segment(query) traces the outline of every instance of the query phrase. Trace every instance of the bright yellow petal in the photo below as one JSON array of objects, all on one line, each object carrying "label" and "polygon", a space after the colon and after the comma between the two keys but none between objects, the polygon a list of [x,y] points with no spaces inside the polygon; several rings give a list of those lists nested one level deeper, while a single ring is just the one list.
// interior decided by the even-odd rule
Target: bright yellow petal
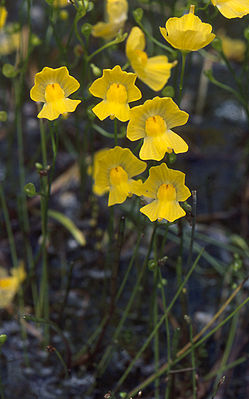
[{"label": "bright yellow petal", "polygon": [[173,149],[176,154],[181,153],[187,152],[188,150],[188,146],[186,142],[178,135],[172,131],[170,130],[165,133],[165,134],[168,145],[169,148]]},{"label": "bright yellow petal", "polygon": [[161,98],[156,96],[154,99],[145,101],[146,106],[146,110],[150,111],[150,115],[160,115],[165,121],[167,125],[168,130],[174,127],[184,125],[188,120],[189,115],[184,111],[180,110],[176,103],[172,99],[168,97]]},{"label": "bright yellow petal", "polygon": [[11,270],[11,274],[18,282],[20,284],[24,281],[26,277],[26,273],[23,260],[21,261],[18,266],[17,268],[12,268]]},{"label": "bright yellow petal", "polygon": [[173,222],[178,219],[184,216],[185,216],[186,213],[181,207],[177,201],[159,201],[158,210],[158,218],[161,219],[165,219],[170,222]]},{"label": "bright yellow petal", "polygon": [[148,58],[147,62],[144,69],[144,77],[140,79],[151,88],[156,91],[160,90],[164,87],[168,80],[170,76],[170,72],[172,67],[175,66],[175,63],[169,63],[167,57],[165,56],[156,56],[154,57]]},{"label": "bright yellow petal", "polygon": [[81,101],[82,100],[74,100],[66,98],[64,101],[65,103],[65,107],[66,111],[64,112],[74,112],[76,108]]},{"label": "bright yellow petal", "polygon": [[102,77],[95,80],[92,84],[89,89],[89,92],[94,96],[100,98],[105,99],[106,93],[108,88],[110,84],[110,80],[109,76],[110,74],[110,70],[106,69],[103,70],[103,75]]},{"label": "bright yellow petal", "polygon": [[155,200],[150,203],[151,204],[146,205],[140,209],[140,212],[147,216],[152,222],[156,221],[158,218],[158,211],[159,201],[157,200]]},{"label": "bright yellow petal", "polygon": [[35,86],[31,89],[30,94],[32,100],[37,101],[45,102],[45,91],[48,84],[58,83],[64,91],[65,97],[67,97],[78,89],[80,85],[76,79],[69,75],[68,69],[64,66],[56,69],[45,67],[44,66],[43,70],[35,75]]},{"label": "bright yellow petal", "polygon": [[67,97],[79,89],[80,85],[78,81],[73,77],[69,75],[69,71],[68,70],[65,66],[60,68],[55,69],[54,77],[55,81],[55,82],[59,83],[61,87],[64,91],[65,95],[65,97]]},{"label": "bright yellow petal", "polygon": [[165,39],[174,47],[181,50],[188,51],[196,51],[204,47],[210,43],[214,39],[215,35],[211,33],[212,27],[210,24],[204,23],[196,16],[191,12],[179,18],[176,17],[168,19],[166,23],[166,31],[164,28],[160,28],[161,33]]},{"label": "bright yellow petal", "polygon": [[108,20],[112,23],[118,23],[125,22],[125,21],[127,18],[128,8],[128,4],[127,0],[107,0],[107,12]]},{"label": "bright yellow petal", "polygon": [[113,206],[111,205],[123,203],[126,199],[128,195],[128,190],[126,190],[121,186],[114,186],[116,187],[111,187],[110,189],[108,201],[108,206]]},{"label": "bright yellow petal", "polygon": [[110,110],[109,103],[105,101],[102,101],[94,107],[93,106],[92,110],[97,117],[102,121],[103,120],[109,116],[111,115]]},{"label": "bright yellow petal", "polygon": [[[114,158],[116,163],[122,166],[127,173],[129,179],[143,172],[146,168],[146,163],[140,160],[132,153],[130,149],[117,146],[114,150],[115,150],[115,159],[113,155],[112,157],[114,161]],[[113,154],[114,156],[114,152],[113,150]]]},{"label": "bright yellow petal", "polygon": [[45,103],[42,108],[42,109],[38,115],[37,117],[40,118],[45,118],[49,120],[54,120],[58,118],[60,114],[60,113],[57,108],[54,108],[52,104],[53,103]]},{"label": "bright yellow petal", "polygon": [[134,52],[134,50],[138,50],[143,51],[145,47],[145,38],[144,34],[140,28],[138,27],[133,27],[127,39],[126,44],[126,53],[128,58],[129,58],[129,54]]},{"label": "bright yellow petal", "polygon": [[249,5],[248,0],[225,0],[227,1],[221,0],[211,0],[214,6],[215,5],[216,6],[223,16],[229,19],[234,18],[241,18],[246,15],[249,14]]},{"label": "bright yellow petal", "polygon": [[101,37],[107,40],[110,40],[114,38],[122,27],[123,25],[122,23],[120,24],[110,22],[106,23],[104,22],[100,22],[93,26],[91,33],[93,37]]},{"label": "bright yellow petal", "polygon": [[129,108],[128,104],[122,104],[109,102],[110,115],[113,115],[118,119],[123,122],[125,122],[129,120],[130,116],[130,106]]},{"label": "bright yellow petal", "polygon": [[109,73],[110,79],[110,83],[117,83],[121,84],[126,87],[128,99],[126,100],[129,102],[136,101],[140,99],[142,95],[139,89],[135,86],[135,82],[137,77],[136,74],[132,73],[128,73],[124,71],[122,71],[121,67],[117,64]]},{"label": "bright yellow petal", "polygon": [[153,160],[160,161],[164,156],[168,148],[167,144],[165,142],[163,135],[159,137],[145,137],[144,140],[142,147],[141,147],[139,155],[141,159],[146,160],[152,159]]},{"label": "bright yellow petal", "polygon": [[8,13],[6,7],[2,6],[0,6],[0,29],[2,29],[2,28],[5,24]]},{"label": "bright yellow petal", "polygon": [[130,184],[131,193],[135,194],[135,195],[139,196],[143,195],[143,184],[142,180],[138,180],[136,181],[131,179],[129,182]]}]

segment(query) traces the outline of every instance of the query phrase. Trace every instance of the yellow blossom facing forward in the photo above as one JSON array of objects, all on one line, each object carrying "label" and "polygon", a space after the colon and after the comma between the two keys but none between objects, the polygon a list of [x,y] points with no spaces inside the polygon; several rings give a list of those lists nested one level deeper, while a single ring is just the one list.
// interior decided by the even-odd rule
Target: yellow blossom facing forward
[{"label": "yellow blossom facing forward", "polygon": [[107,192],[109,192],[108,206],[123,203],[126,199],[134,194],[140,195],[140,190],[142,186],[142,180],[135,181],[132,177],[136,176],[141,173],[146,169],[146,163],[135,157],[129,149],[117,146],[112,149],[107,150],[104,155],[99,158],[96,167],[94,187],[96,195],[102,195]]},{"label": "yellow blossom facing forward", "polygon": [[173,47],[183,51],[196,51],[206,46],[215,38],[215,34],[211,33],[212,29],[211,25],[207,23],[203,23],[200,18],[194,15],[195,6],[191,5],[189,13],[179,18],[175,17],[168,19],[166,23],[166,28],[160,27],[160,31],[163,36]]},{"label": "yellow blossom facing forward", "polygon": [[9,306],[18,290],[21,284],[24,280],[26,277],[26,273],[25,271],[23,262],[20,262],[19,266],[16,268],[12,268],[10,274],[11,275],[8,275],[5,269],[1,267],[0,268],[0,308],[5,308]]},{"label": "yellow blossom facing forward", "polygon": [[122,29],[127,18],[128,8],[128,4],[127,0],[106,0],[106,6],[107,22],[100,22],[93,26],[92,31],[92,35],[95,37],[102,37],[108,40],[114,38],[121,29]]},{"label": "yellow blossom facing forward", "polygon": [[0,29],[2,29],[5,24],[7,17],[8,13],[6,7],[2,6],[0,6]]},{"label": "yellow blossom facing forward", "polygon": [[142,193],[145,197],[152,198],[153,201],[139,210],[148,217],[152,222],[158,220],[164,219],[170,222],[172,222],[184,216],[186,213],[179,204],[179,201],[185,201],[191,194],[189,189],[185,185],[185,174],[177,170],[169,169],[164,162],[160,166],[150,167],[149,176],[143,185]]},{"label": "yellow blossom facing forward", "polygon": [[171,98],[167,97],[162,98],[156,97],[154,99],[145,101],[144,105],[137,106],[132,108],[130,114],[130,120],[127,129],[127,137],[132,141],[133,141],[143,138],[144,141],[139,154],[140,158],[145,160],[152,159],[159,161],[163,158],[166,152],[182,153],[188,151],[188,146],[182,138],[170,129],[174,127],[184,125],[188,119],[188,114],[185,112],[180,110]]},{"label": "yellow blossom facing forward", "polygon": [[160,90],[164,87],[168,80],[171,72],[171,68],[175,66],[177,62],[169,63],[168,59],[165,55],[160,55],[152,57],[148,57],[146,52],[144,51],[145,47],[145,37],[143,31],[138,27],[133,27],[130,33],[126,43],[126,54],[134,71],[137,75],[140,80],[142,81],[152,89],[156,91]]},{"label": "yellow blossom facing forward", "polygon": [[238,62],[242,62],[244,60],[246,49],[246,43],[243,41],[239,39],[233,39],[227,36],[223,33],[219,33],[219,37],[221,40],[222,46],[222,50],[224,54],[228,59],[233,60]]},{"label": "yellow blossom facing forward", "polygon": [[141,98],[141,92],[135,85],[136,75],[133,73],[129,73],[122,71],[121,67],[118,65],[111,69],[104,69],[102,77],[95,80],[89,89],[90,92],[93,96],[104,99],[100,103],[95,106],[92,110],[99,119],[103,120],[109,116],[113,119],[116,118],[123,122],[129,120],[130,114],[130,108],[128,104],[130,102],[135,101]]},{"label": "yellow blossom facing forward", "polygon": [[70,95],[76,91],[80,86],[79,82],[74,77],[70,76],[67,68],[65,66],[55,69],[44,66],[43,70],[35,75],[35,83],[30,92],[30,96],[33,101],[45,103],[42,109],[38,114],[38,118],[45,118],[51,120],[57,119],[60,115],[69,112],[73,112],[81,101],[82,100],[74,100],[67,98]]},{"label": "yellow blossom facing forward", "polygon": [[213,5],[217,7],[221,14],[225,17],[229,19],[234,18],[241,18],[246,15],[249,14],[249,1],[247,0],[211,0]]}]

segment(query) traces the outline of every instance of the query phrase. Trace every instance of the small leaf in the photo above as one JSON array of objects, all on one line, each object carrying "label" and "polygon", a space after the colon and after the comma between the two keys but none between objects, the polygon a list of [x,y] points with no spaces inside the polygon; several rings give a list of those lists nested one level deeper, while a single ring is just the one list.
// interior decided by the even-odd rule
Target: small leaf
[{"label": "small leaf", "polygon": [[73,236],[78,243],[83,246],[86,245],[86,240],[84,235],[70,219],[61,213],[53,210],[48,210],[48,216],[54,219],[63,225]]}]

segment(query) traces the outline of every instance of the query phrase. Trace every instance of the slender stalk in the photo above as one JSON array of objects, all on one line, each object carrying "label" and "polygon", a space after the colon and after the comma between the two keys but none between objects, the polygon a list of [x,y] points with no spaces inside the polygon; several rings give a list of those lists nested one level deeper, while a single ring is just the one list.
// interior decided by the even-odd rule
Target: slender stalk
[{"label": "slender stalk", "polygon": [[[48,204],[49,188],[47,172],[47,158],[46,141],[45,130],[44,125],[42,120],[40,120],[40,127],[41,145],[42,153],[43,171],[40,172],[41,187],[41,191],[43,195],[41,197],[41,214],[42,236],[42,275],[40,288],[39,309],[39,316],[43,315],[45,319],[49,320],[49,300],[48,277],[47,254],[47,238],[48,208]],[[49,324],[45,324],[45,343],[48,343],[49,339]]]},{"label": "slender stalk", "polygon": [[[152,248],[156,231],[157,225],[155,223],[154,228],[152,233],[150,242],[145,261],[144,262],[140,272],[137,279],[136,283],[134,287],[127,305],[126,306],[124,312],[123,310],[123,315],[118,325],[115,330],[115,332],[112,338],[112,342],[116,340],[117,340],[118,337],[123,327],[124,323],[128,316],[131,307],[133,303],[140,286],[149,258]],[[112,345],[109,345],[106,350],[99,364],[99,370],[103,373],[106,366],[107,368],[107,359],[108,359],[112,349]]]},{"label": "slender stalk", "polygon": [[181,51],[182,62],[181,67],[180,81],[179,88],[179,92],[178,103],[179,107],[182,99],[183,89],[184,72],[185,72],[186,57],[187,53],[183,51]]},{"label": "slender stalk", "polygon": [[[222,321],[218,324],[207,334],[203,338],[199,339],[214,323],[220,315],[221,315],[232,300],[237,294],[246,282],[248,278],[248,276],[234,291],[212,319],[193,339],[193,348],[195,349],[198,347],[224,325],[233,317],[239,312],[242,307],[246,305],[249,301],[249,297],[244,300],[235,310]],[[160,376],[166,372],[168,372],[169,366],[170,364],[166,363],[162,366],[161,366],[157,374],[154,373],[150,376],[138,386],[128,393],[128,397],[134,396],[138,391],[142,390],[147,386],[153,382],[156,377]],[[191,343],[188,343],[178,352],[175,359],[171,362],[171,367],[180,362],[184,358],[190,354],[192,350],[192,346]],[[196,263],[199,259],[202,254],[201,252],[195,262]]]},{"label": "slender stalk", "polygon": [[192,225],[191,234],[190,245],[188,255],[187,263],[187,267],[191,264],[192,260],[193,248],[195,232],[196,220],[196,215],[197,197],[196,190],[193,190],[192,193]]},{"label": "slender stalk", "polygon": [[[167,313],[163,315],[160,320],[147,339],[141,348],[137,353],[135,357],[127,368],[123,375],[122,376],[117,383],[115,390],[115,392],[116,392],[126,379],[129,374],[135,363],[140,357],[151,341],[162,324],[165,320],[176,301],[181,293],[184,286],[185,286],[191,275],[195,269],[201,257],[204,250],[205,249],[202,249],[185,278],[181,285],[179,287],[175,295],[167,309]],[[129,394],[129,396],[133,396],[134,392],[132,390],[132,394]],[[165,367],[164,371],[165,373],[166,369]],[[160,370],[161,372],[161,367]],[[154,382],[154,377],[153,380]]]},{"label": "slender stalk", "polygon": [[114,143],[116,147],[118,144],[118,121],[116,117],[114,119]]},{"label": "slender stalk", "polygon": [[[154,288],[153,297],[153,327],[157,326],[158,320],[158,314],[157,293],[158,283],[159,273],[159,269],[157,255],[157,236],[155,233],[154,244],[154,260],[156,264],[153,277]],[[154,338],[154,356],[155,372],[157,372],[159,368],[159,331],[157,331]],[[155,399],[159,399],[160,394],[159,387],[159,379],[155,379]]]},{"label": "slender stalk", "polygon": [[4,192],[2,185],[2,183],[0,180],[0,199],[1,201],[3,214],[7,231],[8,239],[10,250],[11,257],[13,266],[16,268],[18,267],[18,262],[16,248],[14,237],[12,229],[8,211]]}]

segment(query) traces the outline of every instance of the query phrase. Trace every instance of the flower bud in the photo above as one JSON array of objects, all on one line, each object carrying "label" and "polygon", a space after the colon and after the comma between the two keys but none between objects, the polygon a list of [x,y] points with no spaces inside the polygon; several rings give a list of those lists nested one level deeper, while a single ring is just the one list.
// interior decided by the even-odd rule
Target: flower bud
[{"label": "flower bud", "polygon": [[141,22],[141,21],[143,17],[143,10],[142,8],[138,8],[133,11],[133,16],[135,20],[137,23]]},{"label": "flower bud", "polygon": [[0,347],[5,343],[7,339],[7,335],[5,334],[1,334],[0,337]]},{"label": "flower bud", "polygon": [[249,27],[248,27],[246,28],[245,28],[244,32],[244,36],[247,41],[249,41]]},{"label": "flower bud", "polygon": [[216,37],[211,43],[212,47],[219,52],[223,51],[222,50],[222,42],[220,38]]},{"label": "flower bud", "polygon": [[148,261],[148,268],[150,271],[154,271],[156,268],[158,264],[157,263],[154,259],[152,259]]},{"label": "flower bud", "polygon": [[90,66],[92,70],[93,75],[96,77],[97,77],[101,76],[102,72],[95,64],[91,63]]},{"label": "flower bud", "polygon": [[92,30],[92,25],[89,23],[84,23],[81,28],[81,33],[87,38],[89,38],[90,35]]},{"label": "flower bud", "polygon": [[59,14],[60,19],[63,20],[63,21],[68,19],[68,11],[66,10],[61,10]]},{"label": "flower bud", "polygon": [[6,122],[7,120],[8,115],[7,114],[5,111],[0,111],[0,122]]},{"label": "flower bud", "polygon": [[168,97],[173,98],[175,95],[175,91],[173,86],[167,85],[169,86],[167,86],[162,90],[162,94],[164,97]]},{"label": "flower bud", "polygon": [[4,64],[2,68],[2,72],[5,77],[8,78],[13,78],[17,76],[18,72],[12,64]]},{"label": "flower bud", "polygon": [[33,183],[27,183],[24,187],[24,191],[28,197],[32,197],[31,198],[37,195],[37,193],[35,187]]}]

